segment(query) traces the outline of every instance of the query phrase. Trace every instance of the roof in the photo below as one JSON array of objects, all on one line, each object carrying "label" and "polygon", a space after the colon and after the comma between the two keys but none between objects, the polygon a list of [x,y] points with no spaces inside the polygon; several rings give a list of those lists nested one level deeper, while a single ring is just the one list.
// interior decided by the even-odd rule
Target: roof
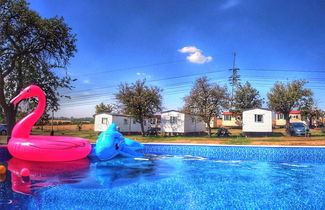
[{"label": "roof", "polygon": [[[299,114],[302,112],[298,110],[292,110],[294,111],[290,111],[289,114]],[[276,114],[280,114],[283,112],[276,112]]]},{"label": "roof", "polygon": [[264,108],[252,108],[243,110],[244,111],[256,110],[257,109],[268,111],[272,111],[272,110]]},{"label": "roof", "polygon": [[129,117],[130,115],[119,114],[115,113],[104,112],[100,112],[100,113],[94,115],[96,116],[101,114],[105,114],[114,116],[118,116]]},{"label": "roof", "polygon": [[294,110],[289,113],[291,114],[300,114],[302,112],[298,110]]},{"label": "roof", "polygon": [[199,115],[191,114],[176,110],[169,110],[161,112],[162,114],[165,113],[172,112],[176,112],[187,115],[199,117]]},{"label": "roof", "polygon": [[176,112],[183,113],[183,112],[176,110],[167,110],[160,113],[164,113],[171,112]]},{"label": "roof", "polygon": [[223,112],[223,115],[240,115],[242,113],[237,112],[239,113],[226,112]]}]

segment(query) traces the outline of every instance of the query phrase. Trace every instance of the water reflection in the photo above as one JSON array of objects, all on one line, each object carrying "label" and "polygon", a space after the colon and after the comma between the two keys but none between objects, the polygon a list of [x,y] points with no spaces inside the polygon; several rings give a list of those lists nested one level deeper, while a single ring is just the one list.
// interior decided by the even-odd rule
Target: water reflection
[{"label": "water reflection", "polygon": [[173,168],[167,164],[151,159],[142,159],[124,158],[120,157],[115,159],[112,161],[105,161],[95,162],[93,166],[95,170],[93,170],[94,176],[98,184],[104,187],[116,187],[131,184],[137,182],[139,182],[143,179],[147,181],[160,179],[166,176]]},{"label": "water reflection", "polygon": [[[90,162],[87,158],[79,160],[74,161],[60,162],[37,162],[22,160],[15,158],[13,158],[8,161],[8,168],[11,173],[11,177],[12,191],[25,194],[32,194],[34,190],[46,187],[69,183],[75,183],[79,182],[85,176],[85,172],[88,172]],[[21,177],[20,172],[24,168],[29,169],[30,173],[29,179],[25,179]]]},{"label": "water reflection", "polygon": [[[84,159],[75,161],[63,162],[37,162],[22,160],[15,158],[10,159],[8,162],[8,169],[11,173],[7,174],[10,178],[12,191],[23,194],[33,195],[35,191],[42,188],[64,184],[75,184],[70,187],[79,188],[109,188],[121,186],[143,181],[152,181],[161,179],[170,175],[173,170],[173,166],[167,162],[161,161],[161,157],[152,156],[148,156],[145,158],[132,158],[119,156],[113,160],[103,161]],[[23,168],[29,169],[30,173],[29,180],[22,177],[20,173]]]}]

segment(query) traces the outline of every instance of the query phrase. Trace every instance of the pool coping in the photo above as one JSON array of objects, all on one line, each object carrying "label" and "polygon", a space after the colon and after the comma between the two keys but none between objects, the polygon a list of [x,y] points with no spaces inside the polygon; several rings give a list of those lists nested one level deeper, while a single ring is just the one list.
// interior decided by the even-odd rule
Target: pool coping
[{"label": "pool coping", "polygon": [[230,147],[273,147],[286,148],[286,147],[290,148],[294,147],[295,148],[325,148],[325,146],[304,146],[286,145],[237,145],[213,144],[204,144],[186,143],[143,143],[141,144],[148,145],[170,145],[183,146],[181,145],[188,146],[213,146]]},{"label": "pool coping", "polygon": [[[235,145],[217,144],[204,144],[186,143],[160,143],[154,142],[156,143],[143,143],[141,144],[148,145],[176,145],[182,146],[180,145],[189,146],[212,146],[231,147],[270,147],[274,148],[275,147],[284,148],[288,147],[289,148],[325,148],[325,146],[305,146],[287,145]],[[7,148],[8,145],[0,145],[0,148]],[[91,143],[91,145],[96,145],[96,143]]]}]

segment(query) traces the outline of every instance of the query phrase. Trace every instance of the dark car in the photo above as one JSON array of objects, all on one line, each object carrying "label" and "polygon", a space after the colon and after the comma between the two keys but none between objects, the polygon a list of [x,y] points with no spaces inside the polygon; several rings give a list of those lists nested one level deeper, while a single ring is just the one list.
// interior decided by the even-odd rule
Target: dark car
[{"label": "dark car", "polygon": [[309,134],[309,129],[304,123],[298,122],[294,122],[296,123],[290,123],[290,128],[289,126],[290,134],[293,136],[305,136],[306,130],[306,128]]},{"label": "dark car", "polygon": [[0,134],[3,135],[7,135],[7,125],[5,124],[1,124],[0,127]]}]

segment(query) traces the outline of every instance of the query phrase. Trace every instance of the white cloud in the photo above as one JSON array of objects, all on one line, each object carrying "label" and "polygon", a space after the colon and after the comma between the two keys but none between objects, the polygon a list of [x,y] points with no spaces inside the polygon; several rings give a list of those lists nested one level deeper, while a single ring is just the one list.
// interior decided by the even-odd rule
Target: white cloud
[{"label": "white cloud", "polygon": [[137,72],[136,74],[137,76],[146,78],[150,79],[151,77],[152,76],[145,73]]},{"label": "white cloud", "polygon": [[189,46],[187,47],[183,47],[183,48],[178,50],[179,52],[184,53],[191,53],[200,52],[202,51],[194,46]]},{"label": "white cloud", "polygon": [[187,56],[187,60],[190,62],[194,63],[201,64],[208,62],[210,62],[213,58],[210,56],[204,56],[202,53],[202,51],[194,46],[186,46],[188,47],[183,47],[183,48],[178,50],[179,52],[183,53],[187,53],[191,54]]},{"label": "white cloud", "polygon": [[83,80],[84,85],[85,84],[89,84],[90,82],[90,81],[86,79],[87,80]]},{"label": "white cloud", "polygon": [[226,10],[236,6],[241,2],[238,0],[226,0],[220,7],[220,9]]},{"label": "white cloud", "polygon": [[187,60],[188,60],[193,63],[203,64],[204,63],[209,62],[213,59],[212,58],[211,56],[205,56],[200,53],[200,52],[197,52],[193,53],[188,56],[187,55]]}]

